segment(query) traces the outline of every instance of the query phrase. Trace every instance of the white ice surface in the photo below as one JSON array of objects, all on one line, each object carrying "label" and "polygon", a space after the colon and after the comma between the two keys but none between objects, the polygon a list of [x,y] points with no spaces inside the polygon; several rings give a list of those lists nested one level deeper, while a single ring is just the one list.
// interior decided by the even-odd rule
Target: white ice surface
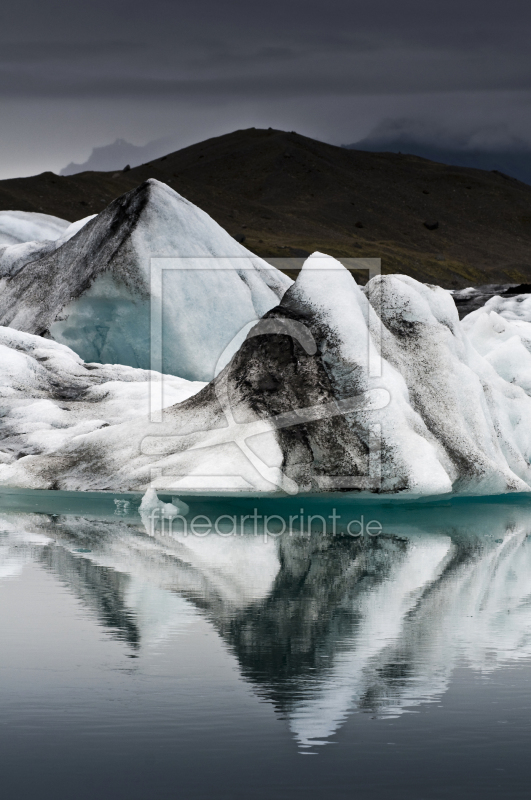
[{"label": "white ice surface", "polygon": [[523,294],[512,297],[506,297],[496,296],[489,299],[483,308],[478,310],[494,311],[509,320],[521,320],[531,323],[531,295],[527,294]]},{"label": "white ice surface", "polygon": [[48,330],[52,338],[76,351],[87,362],[123,364],[143,369],[153,369],[192,380],[210,380],[216,373],[220,357],[228,358],[238,348],[240,332],[279,302],[292,280],[241,245],[211,217],[161,182],[151,179],[96,216],[71,224],[55,242],[29,242],[0,250],[0,323],[35,334]]},{"label": "white ice surface", "polygon": [[0,246],[47,240],[56,240],[62,237],[70,226],[69,222],[60,218],[42,213],[18,211],[0,211]]},{"label": "white ice surface", "polygon": [[[0,277],[16,274],[24,264],[41,258],[56,250],[72,238],[96,215],[92,215],[72,223],[48,215],[23,212],[0,212]],[[21,220],[19,215],[26,215]],[[5,219],[1,215],[7,215]]]},{"label": "white ice surface", "polygon": [[481,308],[464,317],[461,323],[463,329],[476,350],[490,363],[501,377],[510,383],[521,387],[527,394],[531,395],[531,295],[522,295],[515,298],[494,297]]},{"label": "white ice surface", "polygon": [[[450,493],[481,495],[531,491],[531,383],[530,322],[507,320],[486,309],[460,324],[454,302],[447,292],[400,275],[377,277],[362,291],[337,260],[318,254],[308,259],[295,285],[289,291],[291,310],[301,308],[301,316],[310,309],[322,330],[328,331],[321,356],[337,401],[377,391],[389,398],[386,406],[363,408],[348,415],[348,423],[360,437],[366,436],[371,425],[380,426],[382,489],[389,494],[430,495]],[[127,367],[90,365],[88,369],[71,350],[45,339],[3,328],[0,337],[1,392],[8,402],[8,412],[0,420],[0,484],[47,489],[58,478],[62,489],[146,490],[156,478],[156,486],[177,496],[189,492],[292,492],[294,483],[283,474],[284,455],[278,433],[268,418],[258,419],[251,405],[241,402],[237,424],[220,401],[228,370],[195,403],[179,404],[202,386],[174,378],[164,379],[163,419],[150,420],[147,411],[149,395],[148,372]],[[190,316],[182,330],[193,341],[193,321]]]},{"label": "white ice surface", "polygon": [[63,231],[62,235],[56,239],[56,247],[59,247],[72,238],[89,222],[97,216],[95,213],[69,224],[67,228]]},{"label": "white ice surface", "polygon": [[422,284],[407,276],[393,275],[373,278],[363,292],[337,260],[316,253],[307,260],[290,296],[311,309],[333,333],[322,360],[334,385],[336,398],[345,399],[376,389],[388,391],[389,402],[383,409],[358,412],[353,425],[380,425],[382,446],[382,487],[388,491],[404,491],[426,495],[456,491],[467,494],[494,494],[509,491],[529,491],[531,487],[531,399],[520,387],[508,382],[474,348],[459,322],[457,311],[451,296],[442,289]]},{"label": "white ice surface", "polygon": [[[96,430],[138,418],[147,426],[150,412],[179,403],[201,390],[205,384],[200,382],[190,382],[180,378],[118,365],[85,365],[77,355],[67,347],[53,341],[0,326],[0,404],[2,408],[0,446],[0,484],[2,471],[13,469],[19,476],[23,474],[21,453],[38,453],[42,459],[77,440],[81,436]],[[152,389],[154,383],[163,385],[155,394]]]},{"label": "white ice surface", "polygon": [[68,345],[86,360],[126,364],[142,368],[155,368],[190,379],[209,380],[219,371],[218,362],[223,353],[232,355],[238,347],[240,332],[277,304],[291,280],[239,244],[208,215],[165,185],[154,180],[149,182],[149,200],[131,235],[129,270],[136,272],[138,285],[147,289],[144,293],[128,288],[111,270],[99,276],[85,292],[62,310],[60,317],[50,328],[51,337]]}]

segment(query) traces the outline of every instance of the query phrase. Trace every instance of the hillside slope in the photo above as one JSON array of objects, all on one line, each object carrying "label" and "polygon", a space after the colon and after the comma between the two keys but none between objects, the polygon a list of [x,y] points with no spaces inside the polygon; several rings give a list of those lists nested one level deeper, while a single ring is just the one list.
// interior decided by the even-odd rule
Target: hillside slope
[{"label": "hillside slope", "polygon": [[273,130],[248,129],[210,139],[135,168],[115,173],[87,172],[61,178],[49,172],[33,177],[0,181],[0,208],[42,212],[73,220],[101,211],[111,200],[152,177],[167,184],[207,212],[232,235],[261,257],[303,256],[317,249],[338,257],[381,257],[384,273],[401,272],[421,280],[435,282],[448,287],[462,287],[474,284],[531,282],[531,187],[499,173],[444,165],[413,156],[351,150],[322,143],[297,134]]}]

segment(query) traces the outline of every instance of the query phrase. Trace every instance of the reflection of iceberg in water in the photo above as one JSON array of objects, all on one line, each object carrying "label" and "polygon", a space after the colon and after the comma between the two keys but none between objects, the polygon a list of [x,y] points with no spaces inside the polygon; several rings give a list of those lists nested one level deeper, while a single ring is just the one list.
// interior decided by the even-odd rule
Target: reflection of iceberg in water
[{"label": "reflection of iceberg in water", "polygon": [[441,574],[453,550],[451,540],[445,537],[425,537],[409,544],[394,560],[385,579],[362,587],[344,599],[345,604],[350,603],[357,619],[350,635],[337,655],[323,683],[292,708],[290,715],[291,728],[302,745],[319,744],[333,734],[352,708],[367,706],[378,706],[387,711],[386,706],[400,702],[401,698],[393,698],[396,692],[390,691],[386,703],[374,695],[381,683],[388,689],[401,682],[406,683],[411,679],[408,661],[389,660],[387,653],[390,644],[399,640],[408,614],[414,610],[426,590]]},{"label": "reflection of iceberg in water", "polygon": [[391,716],[420,703],[432,702],[446,690],[456,663],[484,672],[512,661],[531,657],[531,549],[528,533],[531,529],[531,519],[527,513],[512,512],[502,528],[498,514],[478,518],[476,530],[470,525],[456,526],[445,534],[416,535],[402,531],[407,546],[382,582],[353,592],[349,599],[359,616],[359,622],[336,655],[333,664],[322,681],[290,709],[291,728],[302,745],[315,744],[330,736],[353,709],[367,710],[380,715]]},{"label": "reflection of iceberg in water", "polygon": [[[192,537],[182,540],[157,540],[146,536],[141,525],[120,521],[89,520],[79,517],[1,514],[0,531],[5,527],[7,536],[17,536],[16,543],[0,552],[0,578],[2,567],[19,573],[32,556],[57,575],[115,637],[125,641],[134,649],[159,641],[171,633],[183,629],[205,608],[212,619],[221,618],[267,596],[280,567],[275,540],[264,544],[261,539],[244,537],[230,540],[212,536],[207,540]],[[36,555],[29,546],[19,550],[19,541],[42,544]]]},{"label": "reflection of iceberg in water", "polygon": [[135,618],[134,607],[127,603],[127,596],[131,579],[128,575],[106,567],[102,567],[93,563],[85,557],[80,557],[63,547],[48,546],[42,549],[40,561],[51,571],[60,576],[79,600],[96,615],[102,625],[112,630],[118,638],[125,641],[135,650],[140,646],[140,630]]},{"label": "reflection of iceberg in water", "polygon": [[35,559],[44,546],[49,542],[48,537],[42,535],[37,532],[33,532],[22,527],[19,520],[7,519],[0,516],[0,580],[14,578],[20,575],[25,565]]},{"label": "reflection of iceberg in water", "polygon": [[200,614],[211,622],[238,660],[243,677],[286,718],[301,748],[326,742],[353,711],[366,711],[379,716],[395,715],[418,704],[435,701],[446,691],[457,664],[488,672],[504,664],[531,657],[531,515],[523,503],[469,504],[436,508],[378,509],[385,533],[381,537],[356,539],[316,535],[263,540],[262,536],[153,538],[146,536],[137,522],[60,517],[55,521],[42,515],[2,516],[0,530],[26,529],[26,541],[41,542],[35,557],[60,576],[109,629],[137,650],[183,629]]}]

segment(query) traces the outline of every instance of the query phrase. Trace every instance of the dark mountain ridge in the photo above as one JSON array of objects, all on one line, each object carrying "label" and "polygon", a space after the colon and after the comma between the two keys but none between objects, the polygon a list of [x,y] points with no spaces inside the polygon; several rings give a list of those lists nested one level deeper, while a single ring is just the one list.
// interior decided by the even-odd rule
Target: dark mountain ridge
[{"label": "dark mountain ridge", "polygon": [[501,172],[520,181],[531,184],[531,149],[522,146],[511,148],[493,147],[489,149],[452,147],[421,141],[412,137],[403,137],[383,139],[368,137],[353,144],[344,145],[346,148],[368,152],[385,152],[414,155],[436,162],[448,165],[478,169],[488,171]]},{"label": "dark mountain ridge", "polygon": [[49,213],[72,221],[103,210],[112,200],[152,177],[162,181],[211,215],[224,229],[262,257],[303,257],[317,249],[338,257],[381,257],[384,273],[401,272],[421,280],[455,288],[491,283],[531,283],[531,186],[497,172],[449,166],[411,155],[365,152],[333,146],[297,134],[274,130],[246,129],[204,141],[140,166],[118,172],[87,172],[62,177],[49,172],[32,177],[0,181],[0,208]]}]

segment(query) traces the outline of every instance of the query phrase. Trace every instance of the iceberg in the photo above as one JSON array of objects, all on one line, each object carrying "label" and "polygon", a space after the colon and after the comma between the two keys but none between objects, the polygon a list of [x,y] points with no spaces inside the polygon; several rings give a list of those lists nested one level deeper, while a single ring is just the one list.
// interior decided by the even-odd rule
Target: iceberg
[{"label": "iceberg", "polygon": [[526,393],[531,394],[531,295],[521,295],[514,298],[493,297],[485,306],[466,316],[462,322],[462,326],[474,347],[494,368],[503,379],[510,383],[521,387]]},{"label": "iceberg", "polygon": [[470,328],[471,322],[488,313],[494,312],[506,319],[517,322],[524,322],[531,323],[531,294],[519,294],[512,297],[505,297],[498,295],[492,297],[480,308],[470,313],[464,318],[464,322],[466,329]]},{"label": "iceberg", "polygon": [[[8,244],[0,249],[0,279],[13,277],[28,263],[42,258],[58,249],[70,239],[96,215],[91,215],[71,224],[58,218],[49,217],[59,223],[64,223],[64,226],[26,225],[17,231],[23,241]],[[27,238],[31,234],[48,234],[47,238],[34,240]],[[8,215],[19,215],[27,212],[2,212]],[[1,227],[2,223],[0,211],[0,246],[2,242]],[[35,214],[30,216],[46,217],[49,215]]]},{"label": "iceberg", "polygon": [[[36,458],[42,462],[81,435],[137,417],[147,418],[149,409],[158,410],[154,403],[159,401],[160,407],[171,406],[191,396],[205,386],[203,382],[190,382],[177,377],[166,376],[121,365],[86,364],[69,348],[53,341],[7,328],[0,328],[0,406],[2,410],[0,429],[0,469],[13,469],[15,473],[25,458]],[[15,476],[9,485],[24,485],[34,488],[43,485],[42,481],[35,484]],[[152,386],[159,381],[161,390],[153,397]],[[51,473],[45,484],[49,487],[55,486]]]},{"label": "iceberg", "polygon": [[[237,348],[233,343],[242,330],[276,305],[293,281],[242,246],[205,213],[161,182],[151,179],[113,202],[101,214],[87,220],[79,229],[69,229],[56,242],[28,243],[12,247],[0,256],[0,325],[50,338],[73,349],[84,361],[125,365],[142,369],[155,369],[192,380],[212,380],[221,355],[229,348],[226,358]],[[152,347],[158,347],[161,356],[152,357]],[[154,332],[155,317],[161,322]]]},{"label": "iceberg", "polygon": [[[460,323],[451,294],[402,275],[376,276],[362,290],[338,260],[314,253],[276,307],[265,313],[227,364],[209,384],[176,384],[177,378],[156,377],[151,384],[163,388],[159,416],[148,413],[147,371],[84,363],[69,348],[3,327],[0,338],[5,353],[1,361],[4,414],[0,419],[0,446],[3,450],[0,485],[73,490],[145,491],[150,487],[178,496],[194,493],[257,493],[286,494],[352,491],[410,498],[446,494],[483,495],[531,491],[531,379],[512,376],[528,338],[509,337],[503,344],[516,358],[494,358],[492,348],[482,351],[472,315]],[[133,380],[145,384],[129,412],[125,398]],[[181,387],[184,394],[171,404],[165,381],[172,390]],[[494,312],[480,309],[476,321]],[[34,422],[50,427],[31,432]]]},{"label": "iceberg", "polygon": [[462,318],[488,304],[492,310],[494,304],[500,301],[504,304],[506,300],[521,302],[521,298],[526,296],[531,288],[531,284],[489,284],[485,285],[457,290],[448,290],[452,295],[458,309],[460,318]]},{"label": "iceberg", "polygon": [[7,210],[9,211],[0,211],[0,246],[21,244],[27,242],[48,240],[54,241],[62,237],[71,224],[67,221],[54,216],[41,213]]}]

